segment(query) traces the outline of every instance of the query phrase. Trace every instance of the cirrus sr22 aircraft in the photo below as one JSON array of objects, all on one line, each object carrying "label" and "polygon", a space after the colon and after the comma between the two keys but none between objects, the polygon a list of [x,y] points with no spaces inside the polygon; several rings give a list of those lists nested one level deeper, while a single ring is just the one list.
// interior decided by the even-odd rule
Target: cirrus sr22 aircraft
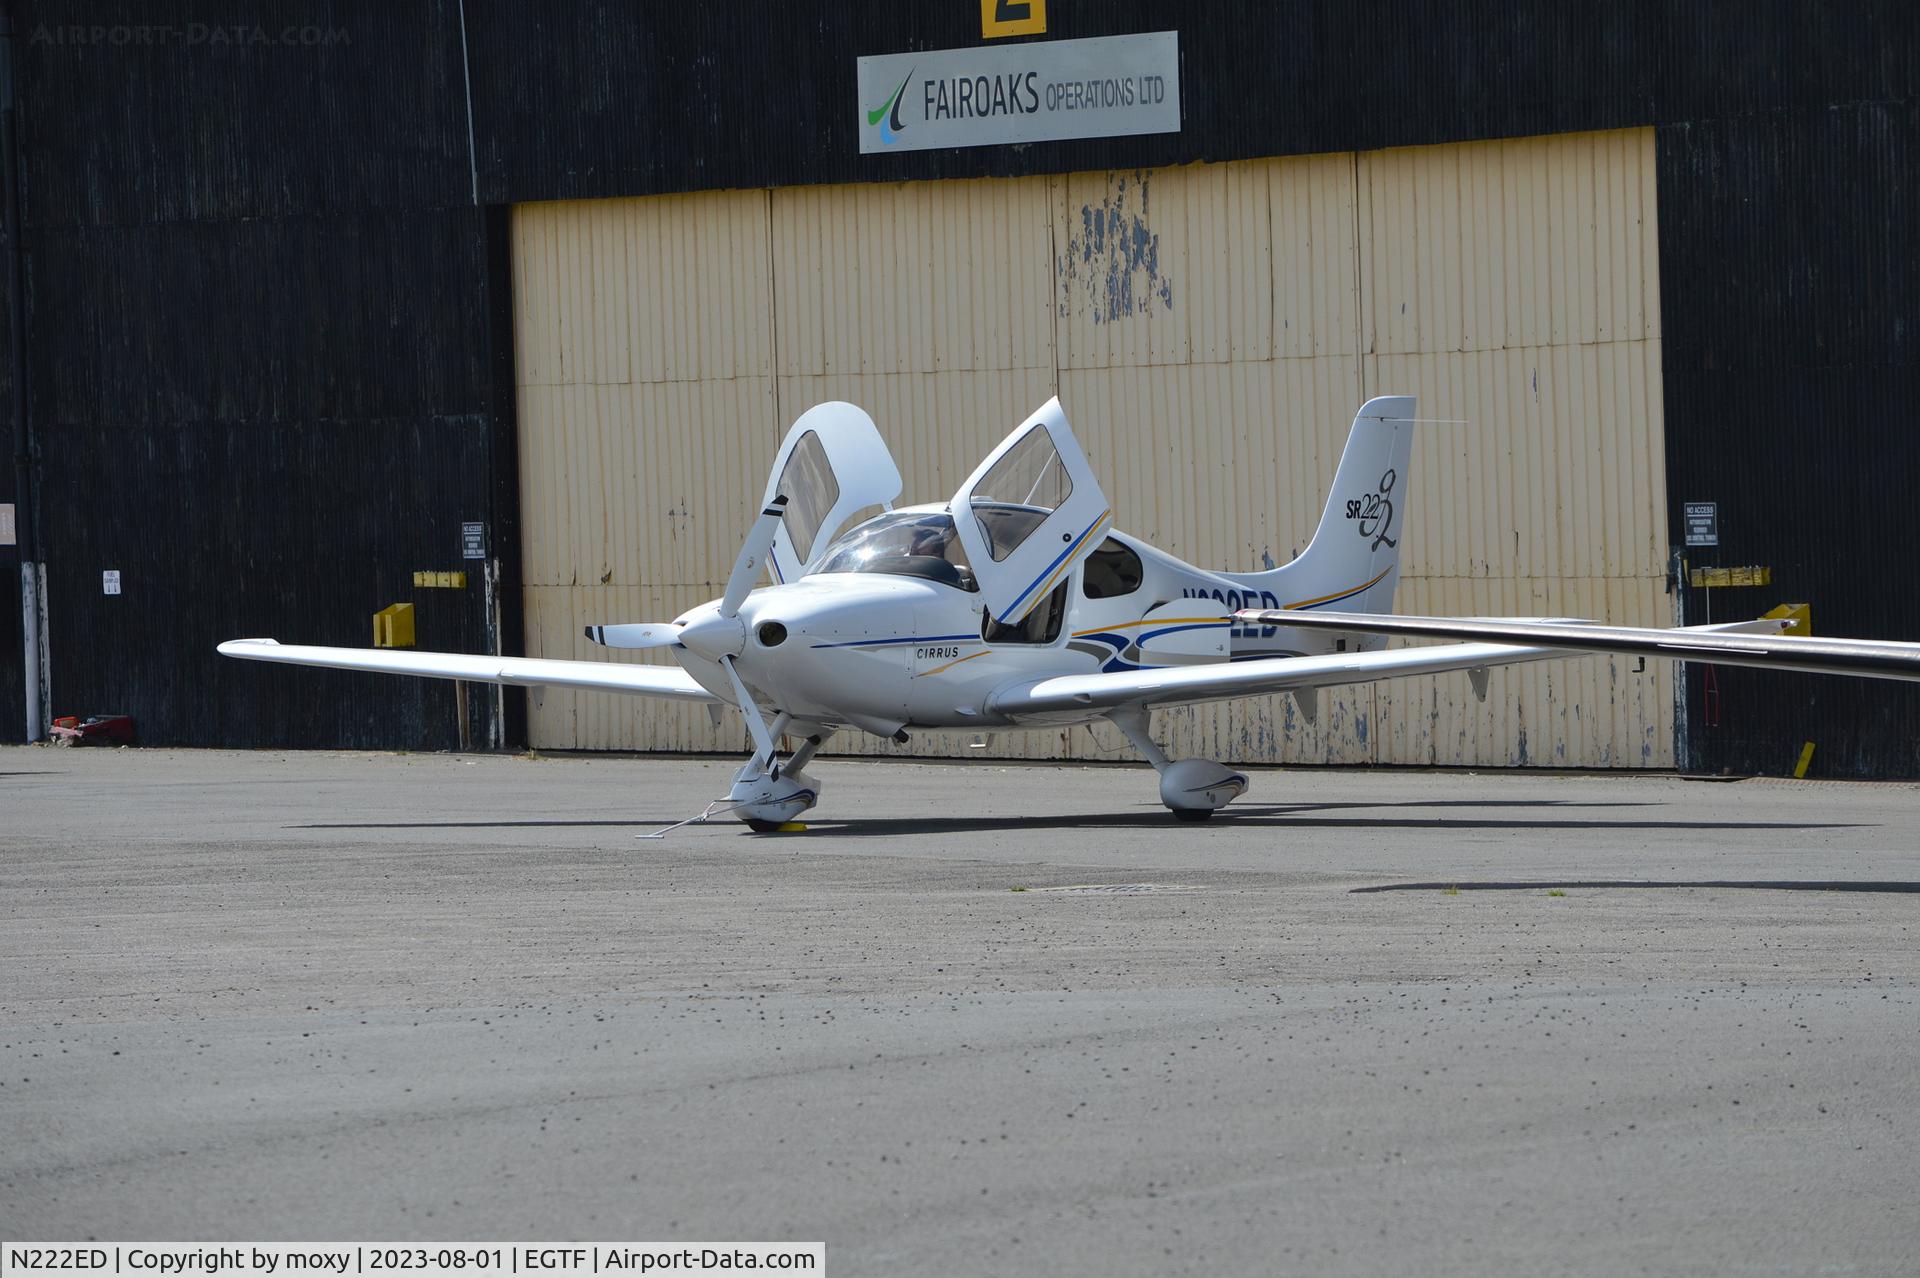
[{"label": "cirrus sr22 aircraft", "polygon": [[[1662,630],[1545,619],[1418,618],[1389,616],[1397,583],[1415,410],[1412,397],[1380,397],[1359,409],[1313,541],[1295,561],[1265,571],[1223,574],[1192,566],[1121,531],[1056,398],[1040,408],[985,458],[948,502],[895,508],[903,480],[871,418],[851,403],[826,402],[801,415],[787,435],[722,597],[667,623],[588,625],[587,637],[615,649],[667,648],[680,667],[287,645],[266,638],[228,641],[218,651],[243,659],[518,685],[605,690],[738,707],[755,746],[722,806],[762,832],[781,828],[817,802],[821,785],[804,770],[827,739],[849,728],[903,741],[909,728],[1021,729],[1111,720],[1159,774],[1160,799],[1178,819],[1203,820],[1247,790],[1247,776],[1215,760],[1169,758],[1148,732],[1152,708],[1287,692],[1312,720],[1321,687],[1465,669],[1483,699],[1489,667],[1594,652],[1617,652],[1920,681],[1920,644],[1789,637],[1774,620]],[[1391,634],[1466,641],[1387,651]],[[882,512],[841,531],[858,511]]]}]

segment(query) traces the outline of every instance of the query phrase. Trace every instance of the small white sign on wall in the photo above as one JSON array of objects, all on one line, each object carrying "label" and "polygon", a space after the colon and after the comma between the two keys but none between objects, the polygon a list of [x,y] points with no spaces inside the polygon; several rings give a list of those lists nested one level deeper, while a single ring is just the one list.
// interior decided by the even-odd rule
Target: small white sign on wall
[{"label": "small white sign on wall", "polygon": [[1684,502],[1685,542],[1687,546],[1718,546],[1717,502]]},{"label": "small white sign on wall", "polygon": [[116,596],[121,594],[121,574],[119,570],[104,570],[102,576],[103,594]]},{"label": "small white sign on wall", "polygon": [[[857,101],[843,103],[862,154],[1176,132],[1182,131],[1179,33],[1175,31],[863,56],[856,59]],[[1259,92],[1248,84],[1236,92]]]},{"label": "small white sign on wall", "polygon": [[15,503],[0,503],[0,546],[17,544]]}]

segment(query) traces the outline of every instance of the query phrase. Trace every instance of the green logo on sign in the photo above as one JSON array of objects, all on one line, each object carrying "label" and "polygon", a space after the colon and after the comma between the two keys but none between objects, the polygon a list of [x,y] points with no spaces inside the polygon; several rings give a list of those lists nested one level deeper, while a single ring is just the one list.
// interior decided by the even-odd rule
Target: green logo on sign
[{"label": "green logo on sign", "polygon": [[911,68],[908,75],[881,106],[867,112],[868,126],[879,125],[882,142],[887,145],[892,145],[904,127],[899,117],[899,107],[905,86],[912,78]]}]

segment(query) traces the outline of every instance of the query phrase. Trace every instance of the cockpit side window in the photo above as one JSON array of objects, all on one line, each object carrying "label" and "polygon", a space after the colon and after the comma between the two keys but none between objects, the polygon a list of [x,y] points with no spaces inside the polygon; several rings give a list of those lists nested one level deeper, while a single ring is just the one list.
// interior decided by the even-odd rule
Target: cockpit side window
[{"label": "cockpit side window", "polygon": [[1070,582],[1063,581],[1019,623],[1007,625],[996,620],[989,609],[983,611],[982,638],[990,643],[1043,645],[1053,643],[1059,638],[1067,611],[1067,593]]},{"label": "cockpit side window", "polygon": [[1140,588],[1144,577],[1143,565],[1139,556],[1132,548],[1109,536],[1086,560],[1083,571],[1083,594],[1090,599],[1115,598],[1132,594]]}]

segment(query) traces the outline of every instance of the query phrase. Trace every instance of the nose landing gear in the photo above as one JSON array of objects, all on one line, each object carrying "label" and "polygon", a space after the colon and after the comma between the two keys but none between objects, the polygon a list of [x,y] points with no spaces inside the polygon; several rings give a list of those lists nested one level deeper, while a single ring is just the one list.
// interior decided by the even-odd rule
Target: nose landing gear
[{"label": "nose landing gear", "polygon": [[736,773],[728,797],[735,813],[753,830],[760,833],[778,832],[818,802],[820,784],[802,771],[830,734],[830,730],[821,729],[808,736],[800,747],[779,763],[758,752]]},{"label": "nose landing gear", "polygon": [[756,772],[750,763],[737,772],[728,797],[734,810],[751,829],[761,833],[776,832],[818,802],[818,787],[813,779],[797,771],[776,776],[766,772]]}]

